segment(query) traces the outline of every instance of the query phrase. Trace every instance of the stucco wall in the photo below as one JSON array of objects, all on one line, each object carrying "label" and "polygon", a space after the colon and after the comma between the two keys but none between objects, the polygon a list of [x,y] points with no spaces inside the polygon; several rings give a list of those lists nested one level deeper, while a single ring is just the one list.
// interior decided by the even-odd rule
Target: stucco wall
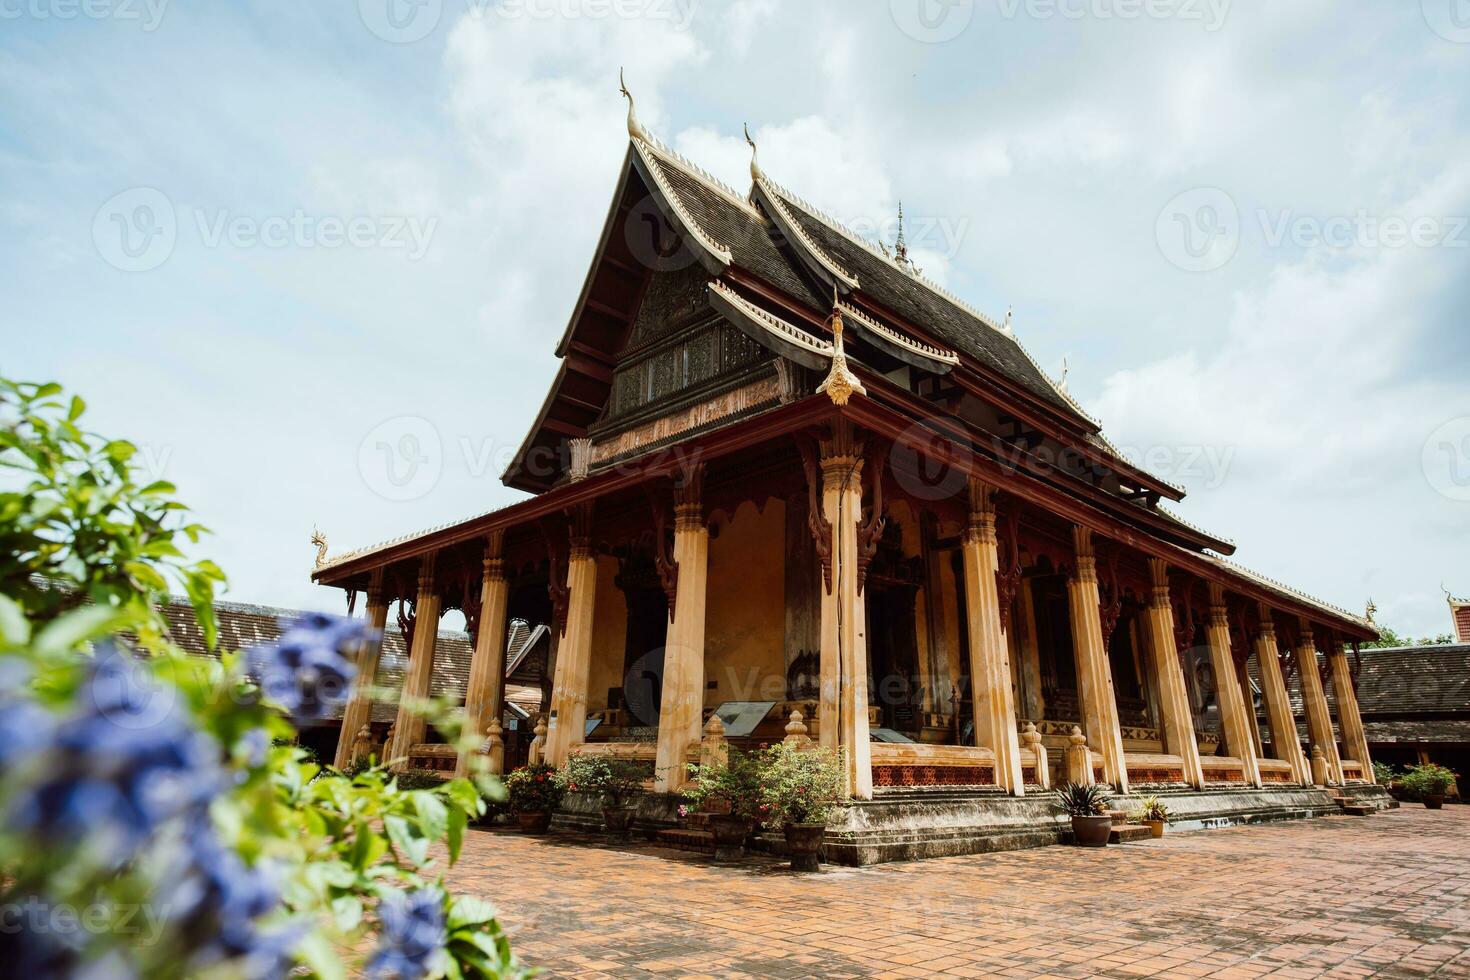
[{"label": "stucco wall", "polygon": [[750,502],[742,503],[731,520],[710,543],[706,620],[706,680],[717,682],[717,688],[705,691],[706,707],[730,700],[782,700],[785,694],[784,637],[784,542],[785,504],[772,499],[761,512]]},{"label": "stucco wall", "polygon": [[609,556],[599,556],[597,560],[598,574],[597,591],[594,609],[592,644],[587,698],[588,712],[607,708],[608,688],[623,686],[623,663],[626,643],[627,613],[625,597],[614,582],[618,569],[617,559]]}]

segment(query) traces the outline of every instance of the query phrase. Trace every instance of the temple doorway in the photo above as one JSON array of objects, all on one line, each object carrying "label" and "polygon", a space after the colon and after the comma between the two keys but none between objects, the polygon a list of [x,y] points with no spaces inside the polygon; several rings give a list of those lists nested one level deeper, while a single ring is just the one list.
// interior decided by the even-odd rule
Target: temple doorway
[{"label": "temple doorway", "polygon": [[869,703],[879,708],[881,725],[917,739],[922,727],[921,698],[916,631],[916,588],[905,585],[878,587],[870,584],[866,596],[867,630],[869,665]]}]

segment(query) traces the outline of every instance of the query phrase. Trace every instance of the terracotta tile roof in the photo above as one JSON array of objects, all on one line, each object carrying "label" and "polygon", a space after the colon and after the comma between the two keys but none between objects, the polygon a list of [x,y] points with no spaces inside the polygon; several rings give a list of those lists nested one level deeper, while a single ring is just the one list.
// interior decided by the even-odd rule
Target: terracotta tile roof
[{"label": "terracotta tile roof", "polygon": [[1470,723],[1470,644],[1367,649],[1362,651],[1362,666],[1358,684],[1359,707],[1365,721],[1395,716],[1442,717],[1462,717]]}]

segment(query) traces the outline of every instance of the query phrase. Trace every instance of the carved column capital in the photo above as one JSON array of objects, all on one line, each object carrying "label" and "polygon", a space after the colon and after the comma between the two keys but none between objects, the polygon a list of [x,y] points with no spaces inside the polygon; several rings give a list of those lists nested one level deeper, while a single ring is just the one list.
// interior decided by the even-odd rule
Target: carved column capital
[{"label": "carved column capital", "polygon": [[1172,604],[1168,574],[1169,566],[1166,560],[1158,558],[1148,558],[1150,572],[1151,590],[1150,603],[1155,608],[1171,609]]},{"label": "carved column capital", "polygon": [[997,543],[996,522],[995,487],[982,481],[972,478],[968,484],[968,518],[963,537],[966,543],[982,542],[993,544]]},{"label": "carved column capital", "polygon": [[390,591],[385,582],[385,577],[383,568],[378,568],[371,571],[366,593],[368,605],[386,605],[391,599]]},{"label": "carved column capital", "polygon": [[436,566],[437,552],[423,556],[421,560],[417,583],[418,593],[432,593],[435,587],[436,575]]},{"label": "carved column capital", "polygon": [[569,558],[572,561],[584,560],[592,558],[592,524],[593,506],[590,502],[572,507],[566,512],[569,519],[569,543],[570,547]]},{"label": "carved column capital", "polygon": [[504,581],[506,576],[503,555],[503,543],[504,533],[502,529],[487,533],[486,540],[485,554],[482,563],[482,576],[484,581]]},{"label": "carved column capital", "polygon": [[676,482],[674,493],[675,505],[675,532],[702,529],[705,525],[705,520],[702,500],[703,464],[696,464]]},{"label": "carved column capital", "polygon": [[1093,542],[1093,534],[1092,529],[1074,525],[1072,529],[1074,546],[1075,578],[1079,583],[1097,584],[1098,580],[1095,548]]}]

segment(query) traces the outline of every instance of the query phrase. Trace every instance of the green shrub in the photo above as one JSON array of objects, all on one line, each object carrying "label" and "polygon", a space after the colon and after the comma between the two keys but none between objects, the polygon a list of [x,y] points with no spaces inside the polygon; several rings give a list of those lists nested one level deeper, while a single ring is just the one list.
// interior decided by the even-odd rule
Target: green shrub
[{"label": "green shrub", "polygon": [[1375,782],[1383,786],[1387,787],[1394,779],[1398,778],[1394,769],[1391,765],[1381,762],[1373,762],[1372,765]]},{"label": "green shrub", "polygon": [[762,757],[763,802],[768,806],[768,815],[782,824],[807,824],[826,823],[832,812],[846,800],[844,776],[840,754],[829,749],[800,751],[784,743],[776,743]]},{"label": "green shrub", "polygon": [[731,814],[749,819],[766,819],[771,808],[763,801],[763,753],[729,748],[727,764],[703,766],[690,764],[689,769],[693,777],[692,782],[683,790],[683,795],[693,809],[700,810],[713,806],[728,805]]},{"label": "green shrub", "polygon": [[1404,791],[1417,798],[1429,795],[1443,795],[1455,784],[1456,776],[1453,771],[1432,763],[1410,766],[1400,781]]},{"label": "green shrub", "polygon": [[511,810],[516,813],[554,812],[560,805],[564,795],[564,786],[556,769],[544,762],[514,770],[505,780]]},{"label": "green shrub", "polygon": [[644,789],[645,768],[636,760],[611,756],[576,754],[570,757],[559,776],[567,791],[595,793],[602,797],[604,806],[611,808],[622,808],[630,798]]}]

